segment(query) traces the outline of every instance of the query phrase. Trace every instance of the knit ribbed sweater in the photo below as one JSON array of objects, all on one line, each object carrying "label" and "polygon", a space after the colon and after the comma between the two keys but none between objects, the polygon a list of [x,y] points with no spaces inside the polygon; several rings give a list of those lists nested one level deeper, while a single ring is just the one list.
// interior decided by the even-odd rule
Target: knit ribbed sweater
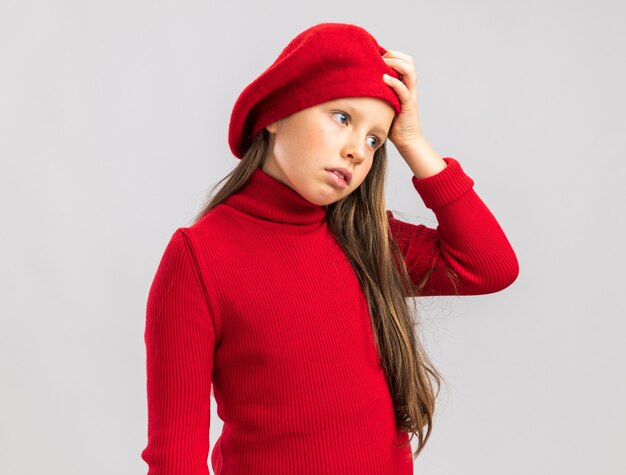
[{"label": "knit ribbed sweater", "polygon": [[[223,429],[209,457],[215,475],[285,474],[406,475],[414,473],[410,446],[397,447],[408,440],[408,434],[396,430],[392,398],[376,349],[366,298],[351,264],[327,226],[325,207],[313,204],[286,185],[257,168],[245,185],[191,226],[176,229],[165,249],[149,292],[146,310],[145,342],[147,362],[148,443],[140,455],[149,466],[149,475],[208,475],[210,411],[210,395],[214,394]],[[421,295],[472,295],[496,292],[510,285],[518,276],[518,262],[514,252],[496,219],[473,189],[474,183],[454,158],[446,157],[447,167],[431,177],[410,179],[425,205],[434,211],[439,226],[435,229],[398,220],[387,210],[391,233],[401,248],[412,279],[417,283],[428,269],[435,267]],[[456,286],[447,273],[448,268],[459,276]]]}]

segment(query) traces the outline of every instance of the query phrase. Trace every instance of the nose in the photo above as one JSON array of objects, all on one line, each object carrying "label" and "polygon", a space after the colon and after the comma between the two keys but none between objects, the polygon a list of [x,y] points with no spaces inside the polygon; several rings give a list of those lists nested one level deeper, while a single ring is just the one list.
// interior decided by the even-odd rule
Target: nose
[{"label": "nose", "polygon": [[366,147],[365,140],[364,140],[356,134],[353,134],[348,140],[345,145],[343,151],[342,155],[346,158],[350,159],[358,163],[362,162],[366,156],[365,145]]}]

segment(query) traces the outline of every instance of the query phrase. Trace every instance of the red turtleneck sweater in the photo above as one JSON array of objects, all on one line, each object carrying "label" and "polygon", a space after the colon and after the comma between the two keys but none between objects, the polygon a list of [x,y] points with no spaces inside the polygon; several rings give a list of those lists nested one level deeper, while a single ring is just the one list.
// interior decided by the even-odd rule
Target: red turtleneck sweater
[{"label": "red turtleneck sweater", "polygon": [[[175,230],[161,259],[148,295],[145,334],[147,359],[148,442],[141,455],[149,467],[149,475],[208,475],[211,383],[223,429],[209,457],[216,475],[309,474],[402,475],[414,473],[410,447],[396,447],[409,439],[407,433],[396,431],[391,395],[376,351],[366,299],[349,261],[327,227],[324,207],[313,204],[286,185],[257,168],[246,185],[191,226]],[[452,295],[455,291],[444,269],[453,269],[461,279],[458,290],[461,295],[493,293],[505,288],[518,277],[518,260],[499,224],[473,189],[473,181],[454,158],[446,157],[447,167],[435,175],[421,179],[411,176],[415,189],[437,218],[438,229],[402,222],[388,212],[391,231],[403,251],[412,277],[417,281],[430,266],[438,266],[422,295]]]}]

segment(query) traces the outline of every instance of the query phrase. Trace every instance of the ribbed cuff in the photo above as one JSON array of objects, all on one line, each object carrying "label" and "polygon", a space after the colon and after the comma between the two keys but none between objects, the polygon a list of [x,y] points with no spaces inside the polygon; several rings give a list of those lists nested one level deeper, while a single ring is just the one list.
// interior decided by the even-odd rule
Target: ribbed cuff
[{"label": "ribbed cuff", "polygon": [[436,174],[428,177],[418,179],[418,178],[412,175],[412,181],[413,185],[422,198],[426,207],[433,209],[439,208],[447,205],[457,200],[473,187],[474,183],[473,179],[465,174],[459,162],[455,159],[451,157],[444,157],[443,160],[447,163],[447,167]]}]

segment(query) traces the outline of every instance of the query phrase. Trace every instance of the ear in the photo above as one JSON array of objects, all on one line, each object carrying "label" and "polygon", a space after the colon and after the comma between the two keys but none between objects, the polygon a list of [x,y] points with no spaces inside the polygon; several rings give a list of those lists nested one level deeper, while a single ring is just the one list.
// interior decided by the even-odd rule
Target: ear
[{"label": "ear", "polygon": [[272,133],[276,133],[278,125],[277,124],[278,121],[275,121],[269,124],[265,127],[268,132]]}]

